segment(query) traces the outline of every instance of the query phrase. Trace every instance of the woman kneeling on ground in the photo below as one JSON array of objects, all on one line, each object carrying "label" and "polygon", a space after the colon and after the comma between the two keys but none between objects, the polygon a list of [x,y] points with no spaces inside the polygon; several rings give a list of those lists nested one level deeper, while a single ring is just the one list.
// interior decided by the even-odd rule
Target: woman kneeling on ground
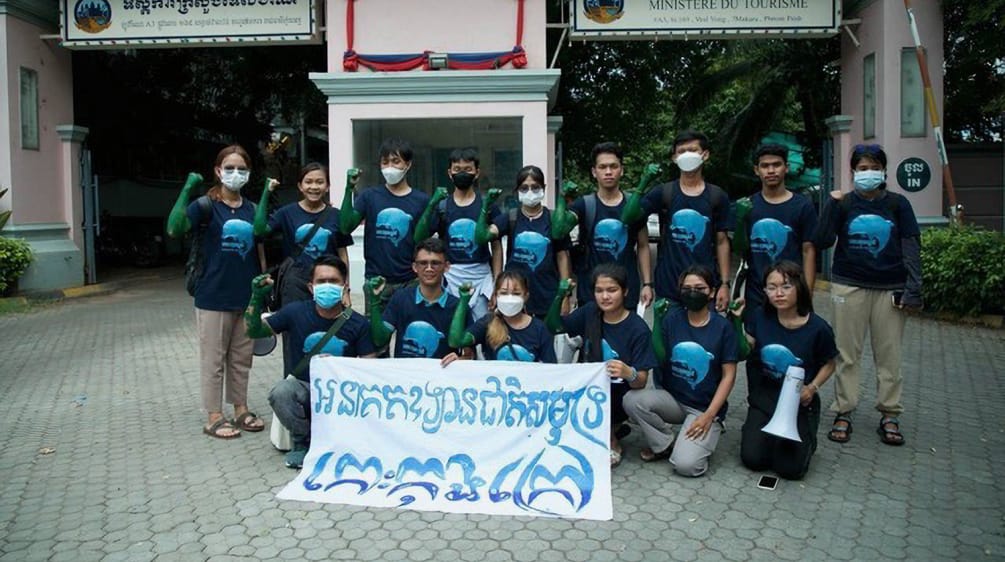
[{"label": "woman kneeling on ground", "polygon": [[[783,478],[796,480],[802,478],[808,470],[811,458],[816,449],[820,410],[819,389],[833,374],[838,353],[833,332],[829,324],[813,312],[812,296],[800,266],[790,261],[780,261],[769,268],[763,284],[767,299],[762,310],[752,312],[745,327],[745,335],[751,347],[746,369],[748,382],[748,414],[741,434],[741,459],[744,465],[755,471],[772,470]],[[805,382],[802,386],[797,416],[797,429],[801,442],[777,437],[762,431],[774,414],[787,370],[793,366],[801,367],[805,373]],[[742,314],[742,306],[733,313]]]},{"label": "woman kneeling on ground", "polygon": [[[712,271],[704,265],[692,265],[682,273],[679,283],[680,296],[685,308],[676,308],[668,313],[669,301],[662,299],[656,303],[653,337],[653,348],[662,370],[657,388],[632,390],[624,397],[624,410],[638,422],[649,446],[642,450],[640,456],[644,462],[668,459],[678,474],[691,477],[701,476],[708,470],[710,456],[714,453],[723,429],[722,421],[728,408],[727,398],[734,385],[738,355],[736,334],[726,319],[711,312],[709,306],[714,294],[714,280]],[[678,424],[684,436],[676,435],[673,426]]]}]

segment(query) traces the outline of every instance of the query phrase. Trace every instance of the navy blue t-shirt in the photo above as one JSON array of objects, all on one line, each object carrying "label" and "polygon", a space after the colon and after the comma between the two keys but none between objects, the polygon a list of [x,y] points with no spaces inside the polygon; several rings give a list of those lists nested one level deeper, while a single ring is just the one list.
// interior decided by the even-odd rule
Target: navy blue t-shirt
[{"label": "navy blue t-shirt", "polygon": [[[313,301],[297,301],[284,306],[276,313],[266,319],[274,333],[289,332],[291,366],[296,366],[301,360],[323,337],[335,322],[335,319],[327,319],[320,316]],[[358,312],[353,313],[318,353],[342,357],[358,357],[368,355],[375,352],[368,320]],[[297,378],[304,381],[310,381],[309,365]]]},{"label": "navy blue t-shirt", "polygon": [[653,213],[659,212],[669,218],[659,248],[655,276],[655,291],[657,298],[666,298],[679,301],[678,279],[685,269],[696,263],[709,267],[714,273],[716,286],[720,283],[716,252],[717,233],[728,231],[729,211],[728,197],[723,196],[717,208],[713,209],[711,195],[713,184],[706,182],[705,189],[697,196],[688,196],[679,189],[673,198],[669,209],[665,209],[663,203],[663,189],[671,189],[672,182],[655,188],[644,197],[642,206],[646,217]]},{"label": "navy blue t-shirt", "polygon": [[385,185],[363,189],[354,199],[354,209],[363,216],[365,222],[364,241],[365,274],[368,278],[381,275],[390,283],[403,283],[415,278],[412,266],[415,245],[413,240],[416,223],[427,205],[430,198],[427,194],[414,188],[407,195],[401,196],[394,195]]},{"label": "navy blue t-shirt", "polygon": [[[422,297],[419,286],[413,289],[405,288],[394,293],[382,315],[382,320],[396,331],[394,358],[442,358],[451,352],[447,337],[454,312],[459,302],[458,298],[451,295],[444,291],[438,301],[429,303]],[[466,325],[471,325],[471,318],[469,313]]]},{"label": "navy blue t-shirt", "polygon": [[[903,261],[901,239],[920,236],[919,226],[909,200],[901,195],[887,192],[873,200],[866,199],[854,192],[843,195],[851,200],[847,215],[842,211],[840,202],[829,199],[830,211],[838,215],[836,223],[838,237],[832,271],[834,276],[876,285],[896,285],[905,283],[907,273]],[[898,198],[895,213],[891,206],[890,197]]]},{"label": "navy blue t-shirt", "polygon": [[623,197],[621,202],[613,206],[608,206],[596,195],[596,214],[593,225],[586,225],[587,216],[585,197],[578,198],[572,203],[570,210],[577,215],[581,243],[590,244],[585,266],[577,277],[577,302],[584,303],[593,300],[593,293],[590,281],[592,272],[597,265],[607,263],[615,263],[624,267],[628,273],[628,292],[625,302],[625,309],[634,310],[638,304],[641,288],[637,252],[638,236],[641,229],[647,227],[644,220],[628,229],[620,219],[622,211],[627,201],[627,197]]},{"label": "navy blue t-shirt", "polygon": [[804,383],[810,383],[823,366],[838,355],[833,331],[829,324],[815,313],[811,313],[807,323],[795,329],[786,328],[779,323],[776,312],[760,309],[757,314],[752,314],[746,325],[746,331],[756,341],[747,360],[748,400],[750,405],[770,415],[774,412],[786,371],[791,366],[801,366],[805,372]]},{"label": "navy blue t-shirt", "polygon": [[[677,308],[670,311],[663,320],[664,344],[669,353],[669,365],[663,365],[662,386],[680,403],[704,412],[709,407],[722,379],[722,364],[727,363],[737,363],[738,357],[736,333],[729,322],[718,314],[711,314],[708,323],[701,327],[694,327],[688,321],[686,309]],[[727,401],[716,415],[720,419],[724,419],[728,409]]]},{"label": "navy blue t-shirt", "polygon": [[[519,271],[528,278],[530,295],[526,307],[528,312],[539,317],[546,314],[555,296],[559,281],[559,274],[556,256],[557,252],[568,250],[570,244],[568,238],[556,242],[551,239],[550,209],[545,208],[540,216],[530,220],[521,210],[517,211],[513,239],[508,241],[505,271]],[[493,222],[502,236],[509,236],[509,213],[500,211]]]},{"label": "navy blue t-shirt", "polygon": [[817,226],[817,214],[810,200],[801,194],[793,193],[791,198],[781,203],[773,204],[765,201],[762,192],[751,195],[752,209],[747,226],[750,249],[747,257],[749,270],[746,287],[746,297],[747,306],[759,306],[765,299],[763,291],[763,277],[769,267],[780,260],[788,260],[802,265],[802,247],[803,243],[812,241]]},{"label": "navy blue t-shirt", "polygon": [[[469,264],[490,263],[491,257],[488,243],[479,246],[475,242],[475,233],[476,225],[482,206],[482,197],[477,193],[475,198],[471,204],[463,207],[457,205],[452,196],[440,203],[443,213],[438,209],[433,214],[433,219],[431,223],[431,232],[439,233],[439,237],[447,243],[447,259],[452,264]],[[499,209],[494,206],[490,210],[489,218],[497,215]]]},{"label": "navy blue t-shirt", "polygon": [[[288,257],[293,254],[313,227],[314,222],[325,209],[313,213],[305,210],[295,202],[279,208],[271,216],[268,223],[270,229],[274,232],[278,230],[283,234],[283,256]],[[325,219],[295,261],[296,266],[309,268],[318,257],[324,254],[337,255],[337,249],[353,245],[352,237],[340,233],[339,226],[339,210],[331,207]]]},{"label": "navy blue t-shirt", "polygon": [[[633,312],[628,314],[627,318],[616,324],[601,323],[601,340],[603,360],[617,359],[639,370],[650,370],[656,367],[658,363],[651,345],[651,332],[645,321]],[[563,326],[569,336],[586,336],[587,321],[600,318],[596,302],[589,302],[562,318]],[[589,353],[590,341],[584,341],[584,347],[581,353]]]},{"label": "navy blue t-shirt", "polygon": [[515,329],[507,325],[510,340],[493,349],[487,344],[487,336],[488,326],[494,315],[487,315],[470,327],[469,331],[474,337],[476,344],[481,344],[483,353],[486,359],[491,360],[525,361],[530,362],[557,363],[554,345],[554,337],[541,320],[533,318],[528,326],[522,329]]},{"label": "navy blue t-shirt", "polygon": [[253,232],[254,204],[244,196],[241,206],[235,209],[220,201],[212,201],[209,215],[203,216],[197,200],[189,204],[186,212],[193,229],[198,229],[206,225],[201,241],[203,262],[202,273],[198,281],[195,296],[195,307],[203,310],[226,311],[240,311],[247,307],[251,296],[251,280],[261,272],[259,258]]}]

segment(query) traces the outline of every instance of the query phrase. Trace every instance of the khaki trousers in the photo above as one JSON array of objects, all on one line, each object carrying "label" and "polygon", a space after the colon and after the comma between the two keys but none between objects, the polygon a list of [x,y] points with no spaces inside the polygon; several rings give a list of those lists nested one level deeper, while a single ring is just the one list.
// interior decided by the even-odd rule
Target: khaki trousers
[{"label": "khaki trousers", "polygon": [[849,412],[855,410],[858,404],[860,389],[860,364],[866,332],[869,331],[877,377],[877,396],[876,409],[884,414],[895,415],[902,413],[901,343],[905,324],[905,315],[892,305],[892,291],[861,288],[833,283],[831,290],[834,311],[836,344],[840,353],[836,363],[835,400],[829,409],[834,412]]},{"label": "khaki trousers", "polygon": [[248,384],[253,355],[253,341],[246,335],[242,312],[204,310],[196,308],[196,318],[200,349],[201,393],[203,408],[209,413],[222,412],[223,392],[226,386],[226,399],[229,404],[247,405]]}]

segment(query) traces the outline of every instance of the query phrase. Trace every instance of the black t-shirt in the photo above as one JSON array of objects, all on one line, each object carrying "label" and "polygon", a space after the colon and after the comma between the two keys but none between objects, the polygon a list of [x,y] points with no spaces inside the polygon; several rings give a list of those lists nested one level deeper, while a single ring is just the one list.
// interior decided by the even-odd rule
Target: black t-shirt
[{"label": "black t-shirt", "polygon": [[476,344],[481,344],[483,353],[486,359],[491,360],[525,361],[530,362],[557,363],[554,346],[554,337],[540,319],[533,318],[528,326],[522,329],[517,329],[507,326],[509,335],[509,341],[494,349],[489,346],[486,338],[488,326],[494,315],[487,315],[472,325],[469,331],[474,337]]},{"label": "black t-shirt", "polygon": [[[868,284],[887,285],[904,284],[907,274],[904,264],[901,239],[920,236],[920,230],[915,215],[908,199],[898,194],[885,192],[875,199],[869,200],[854,192],[843,195],[850,201],[844,204],[832,199],[828,203],[838,216],[836,227],[838,238],[834,255],[833,272],[835,276]],[[847,214],[842,210],[843,205],[848,207]],[[896,202],[890,201],[890,197],[897,198]]]},{"label": "black t-shirt", "polygon": [[637,244],[640,230],[646,227],[646,221],[641,221],[630,228],[620,221],[622,211],[627,201],[627,195],[615,206],[608,206],[597,196],[593,195],[596,201],[596,212],[593,224],[587,225],[586,201],[583,197],[576,199],[569,209],[577,215],[579,224],[580,244],[588,244],[587,262],[578,268],[581,272],[577,280],[577,299],[580,304],[594,300],[590,281],[592,272],[597,265],[605,263],[615,263],[624,267],[628,273],[628,294],[625,301],[625,309],[634,310],[638,304],[641,288],[641,281],[638,266]]},{"label": "black t-shirt", "polygon": [[[274,333],[290,332],[290,353],[291,365],[296,365],[321,339],[337,320],[320,317],[313,301],[297,301],[286,305],[266,320]],[[375,352],[368,320],[358,313],[352,311],[351,315],[318,353],[342,357],[356,357],[368,355]],[[306,381],[310,380],[309,365],[297,378]]]},{"label": "black t-shirt", "polygon": [[752,210],[748,221],[750,248],[748,254],[749,272],[746,287],[746,298],[747,306],[757,306],[765,300],[763,289],[763,276],[770,266],[781,260],[788,260],[802,265],[802,247],[803,243],[812,241],[817,224],[817,214],[810,200],[801,194],[795,193],[786,201],[776,204],[765,201],[762,192],[751,196]]},{"label": "black t-shirt", "polygon": [[[505,271],[517,271],[523,273],[528,279],[530,295],[526,307],[531,314],[538,316],[546,314],[550,305],[554,299],[559,283],[559,274],[556,255],[559,251],[568,250],[569,246],[568,238],[555,242],[551,240],[551,230],[550,211],[545,208],[540,216],[530,220],[520,209],[516,214],[516,221],[512,240],[508,240]],[[510,232],[508,212],[500,212],[493,222],[502,236]]]},{"label": "black t-shirt", "polygon": [[[452,319],[459,300],[445,291],[436,302],[429,303],[422,297],[419,286],[412,289],[407,288],[394,292],[382,316],[383,321],[397,331],[394,358],[442,358],[451,352],[447,338]],[[471,325],[471,318],[469,313],[466,325]]]},{"label": "black t-shirt", "polygon": [[791,366],[801,366],[805,372],[805,383],[811,382],[823,366],[838,355],[833,331],[830,325],[815,313],[811,313],[807,322],[803,326],[793,329],[786,328],[779,323],[776,312],[762,309],[748,318],[745,331],[756,340],[746,364],[749,405],[771,415],[774,411],[786,371]]},{"label": "black t-shirt", "polygon": [[[711,314],[708,324],[696,328],[688,322],[686,309],[675,308],[663,320],[663,333],[666,340],[665,346],[669,353],[669,365],[663,365],[661,380],[662,386],[680,403],[705,412],[711,403],[722,379],[722,364],[727,363],[736,363],[738,359],[736,334],[729,321],[716,314]],[[717,414],[717,418],[724,419],[728,409],[727,401]]]},{"label": "black t-shirt", "polygon": [[429,195],[414,188],[406,195],[395,195],[385,186],[377,186],[363,190],[354,198],[354,208],[365,219],[364,242],[365,274],[368,278],[380,275],[393,283],[408,282],[416,277],[412,269],[415,227],[429,200]]},{"label": "black t-shirt", "polygon": [[247,306],[251,296],[251,280],[261,272],[253,229],[255,205],[245,196],[240,207],[234,209],[220,201],[212,201],[208,216],[203,216],[198,200],[192,201],[187,208],[187,214],[193,229],[205,228],[201,239],[203,264],[201,276],[198,281],[195,296],[195,307],[203,310],[226,311],[241,311]]},{"label": "black t-shirt", "polygon": [[[627,318],[616,324],[602,322],[601,327],[602,360],[618,359],[638,370],[650,370],[656,367],[658,363],[651,345],[651,331],[643,319],[633,312],[628,314]],[[562,318],[564,328],[569,336],[586,336],[588,321],[600,320],[597,304],[590,302]],[[585,341],[582,353],[589,353],[590,341]]]},{"label": "black t-shirt", "polygon": [[[452,264],[471,264],[490,263],[491,255],[488,242],[479,246],[475,242],[475,235],[476,225],[482,206],[482,197],[477,193],[475,198],[471,204],[462,207],[457,205],[453,197],[449,197],[440,203],[441,208],[436,209],[431,220],[430,232],[438,233],[447,245],[447,259]],[[497,215],[499,209],[494,206],[490,210],[488,216],[493,217]]]},{"label": "black t-shirt", "polygon": [[[305,210],[295,202],[279,208],[271,216],[268,223],[272,231],[280,230],[283,235],[283,256],[291,257],[307,235],[314,228],[314,222],[325,209],[313,213]],[[342,235],[339,229],[339,209],[329,208],[327,216],[295,261],[296,265],[301,268],[310,268],[316,258],[324,254],[337,255],[337,249],[353,245],[352,236]]]}]

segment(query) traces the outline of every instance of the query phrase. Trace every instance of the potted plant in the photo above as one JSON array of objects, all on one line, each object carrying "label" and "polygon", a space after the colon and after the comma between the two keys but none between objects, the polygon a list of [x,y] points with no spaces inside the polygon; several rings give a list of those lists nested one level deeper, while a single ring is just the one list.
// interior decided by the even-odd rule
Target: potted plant
[{"label": "potted plant", "polygon": [[[32,260],[32,253],[29,244],[23,240],[4,237],[0,236],[0,295],[7,296],[13,293],[16,286],[17,279],[26,271]],[[0,212],[0,232],[2,230],[11,215],[11,211]],[[1,199],[9,190],[5,189],[0,192]]]}]

